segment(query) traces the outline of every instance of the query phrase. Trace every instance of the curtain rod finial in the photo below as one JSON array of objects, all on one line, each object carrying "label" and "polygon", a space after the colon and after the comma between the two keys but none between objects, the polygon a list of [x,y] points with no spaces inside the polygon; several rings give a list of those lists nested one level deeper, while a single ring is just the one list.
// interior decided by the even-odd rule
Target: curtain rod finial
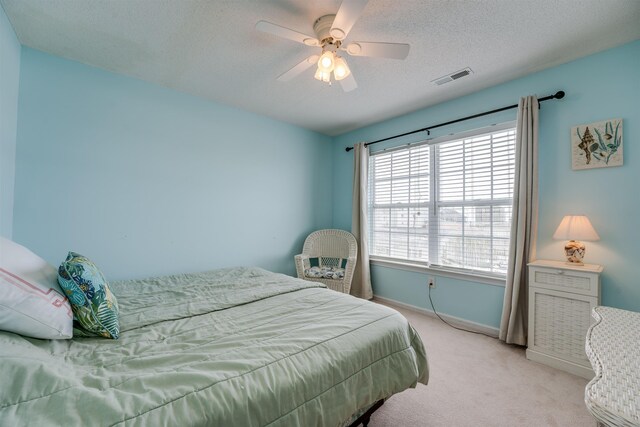
[{"label": "curtain rod finial", "polygon": [[558,91],[554,96],[554,98],[559,99],[560,99],[564,98],[565,94],[565,92],[563,91]]},{"label": "curtain rod finial", "polygon": [[347,152],[351,151],[351,149],[352,151],[354,147],[346,147],[345,150]]}]

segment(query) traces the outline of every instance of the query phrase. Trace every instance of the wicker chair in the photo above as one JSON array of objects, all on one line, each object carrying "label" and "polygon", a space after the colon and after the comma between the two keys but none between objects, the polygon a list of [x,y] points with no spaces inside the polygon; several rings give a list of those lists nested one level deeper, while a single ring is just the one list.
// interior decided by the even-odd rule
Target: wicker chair
[{"label": "wicker chair", "polygon": [[[331,289],[349,294],[357,257],[357,243],[355,237],[347,231],[334,229],[327,229],[313,232],[305,240],[302,254],[296,255],[295,259],[297,274],[298,278],[311,281],[321,282]],[[311,267],[311,259],[318,258],[318,267],[324,267],[341,268],[345,260],[346,262],[344,269],[344,277],[340,279],[319,277],[309,277],[306,273]]]}]

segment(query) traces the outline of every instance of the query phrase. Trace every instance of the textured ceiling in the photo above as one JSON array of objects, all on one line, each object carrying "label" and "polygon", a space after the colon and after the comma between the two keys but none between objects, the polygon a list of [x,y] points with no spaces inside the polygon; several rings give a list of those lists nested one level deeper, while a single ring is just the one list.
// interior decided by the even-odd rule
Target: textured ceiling
[{"label": "textured ceiling", "polygon": [[[371,0],[346,40],[410,43],[411,50],[406,60],[346,57],[358,84],[357,90],[345,94],[338,85],[330,85],[313,80],[313,67],[286,84],[275,80],[279,75],[318,50],[254,30],[257,21],[266,20],[311,35],[314,20],[322,15],[336,13],[341,0],[235,0],[0,0],[22,44],[33,48],[248,110],[330,135],[335,135],[444,101],[533,72],[640,38],[640,0]],[[434,79],[469,66],[474,72],[471,76],[439,87],[429,82]]]}]

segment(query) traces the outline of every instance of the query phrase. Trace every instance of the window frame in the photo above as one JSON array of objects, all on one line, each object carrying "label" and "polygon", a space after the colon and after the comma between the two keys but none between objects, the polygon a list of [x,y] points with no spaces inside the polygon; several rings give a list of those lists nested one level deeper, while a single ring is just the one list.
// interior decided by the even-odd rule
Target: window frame
[{"label": "window frame", "polygon": [[[431,145],[429,158],[430,178],[429,201],[428,205],[429,213],[429,254],[437,253],[439,241],[438,226],[439,218],[437,214],[438,209],[444,205],[460,206],[460,202],[439,202],[437,193],[438,187],[438,173],[439,161],[434,154],[436,145],[478,136],[484,134],[516,129],[516,120],[501,123],[413,143],[379,150],[371,153],[370,157],[399,150],[406,150],[423,145]],[[499,286],[505,286],[506,274],[485,271],[468,268],[451,267],[432,263],[370,254],[371,264],[404,270],[435,274],[441,276]],[[489,207],[504,206],[506,201],[513,200],[513,196],[509,199],[501,199],[463,202],[464,206],[480,205]],[[369,200],[369,210],[373,204]],[[369,212],[369,220],[373,212]],[[369,234],[372,230],[370,224]],[[368,194],[370,200],[372,195]]]}]

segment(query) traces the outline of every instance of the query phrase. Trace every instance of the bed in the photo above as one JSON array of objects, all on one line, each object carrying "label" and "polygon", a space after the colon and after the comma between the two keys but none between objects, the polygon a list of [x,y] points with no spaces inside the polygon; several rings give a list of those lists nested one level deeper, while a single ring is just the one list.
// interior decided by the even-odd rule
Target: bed
[{"label": "bed", "polygon": [[169,276],[154,279],[112,282],[110,286],[120,305],[120,339],[76,338],[69,340],[40,340],[0,331],[0,425],[28,425],[237,426],[345,426],[377,402],[405,389],[428,382],[428,367],[424,347],[418,335],[405,318],[393,309],[326,289],[322,284],[302,280],[256,268],[233,268],[200,273]]}]

